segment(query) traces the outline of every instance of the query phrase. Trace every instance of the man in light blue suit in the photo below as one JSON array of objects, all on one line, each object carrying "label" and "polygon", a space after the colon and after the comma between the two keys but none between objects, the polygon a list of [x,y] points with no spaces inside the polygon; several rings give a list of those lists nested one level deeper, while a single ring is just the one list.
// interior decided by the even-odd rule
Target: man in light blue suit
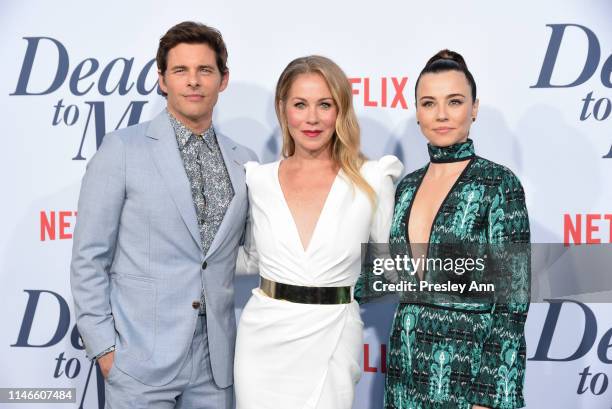
[{"label": "man in light blue suit", "polygon": [[248,209],[243,163],[257,159],[253,152],[216,132],[212,125],[212,115],[219,93],[225,89],[228,81],[227,52],[222,37],[217,30],[198,23],[184,22],[172,27],[160,41],[157,57],[160,87],[167,98],[167,109],[152,120],[108,134],[89,164],[81,188],[71,267],[71,283],[77,322],[88,356],[97,359],[104,377],[106,408],[231,408],[233,399],[233,361],[236,330],[234,311],[234,281],[236,257]]}]

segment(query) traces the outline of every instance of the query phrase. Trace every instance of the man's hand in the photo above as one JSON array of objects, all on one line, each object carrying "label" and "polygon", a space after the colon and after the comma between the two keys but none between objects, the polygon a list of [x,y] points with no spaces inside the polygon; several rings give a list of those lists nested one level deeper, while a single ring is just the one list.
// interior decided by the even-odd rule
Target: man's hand
[{"label": "man's hand", "polygon": [[97,361],[99,365],[103,375],[106,380],[113,365],[114,359],[114,351],[112,351],[98,358]]}]

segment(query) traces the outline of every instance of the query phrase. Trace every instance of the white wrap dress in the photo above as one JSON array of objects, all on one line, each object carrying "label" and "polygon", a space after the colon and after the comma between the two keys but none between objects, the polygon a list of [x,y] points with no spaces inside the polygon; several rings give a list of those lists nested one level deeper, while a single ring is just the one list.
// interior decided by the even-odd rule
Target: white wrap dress
[{"label": "white wrap dress", "polygon": [[[352,405],[355,386],[361,375],[361,362],[363,343],[362,324],[358,303],[324,305],[295,303],[271,298],[255,288],[242,313],[238,328],[234,369],[237,409],[349,409]],[[333,182],[307,248],[303,249],[298,231],[282,191],[278,176],[279,161],[263,165],[255,162],[245,164],[250,207],[250,216],[244,251],[246,268],[272,281],[293,285],[319,287],[354,286],[360,274],[361,244],[370,242],[387,242],[394,204],[394,180],[401,174],[403,166],[395,156],[385,156],[377,161],[367,161],[362,165],[361,173],[376,193],[377,205],[374,210],[366,194],[351,184],[341,170]]]}]

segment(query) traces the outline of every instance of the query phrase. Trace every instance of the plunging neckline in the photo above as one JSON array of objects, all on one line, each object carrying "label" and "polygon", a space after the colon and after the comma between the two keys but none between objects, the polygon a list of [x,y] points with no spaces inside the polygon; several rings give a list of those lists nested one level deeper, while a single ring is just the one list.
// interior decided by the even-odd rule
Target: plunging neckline
[{"label": "plunging neckline", "polygon": [[[457,178],[453,183],[444,197],[433,218],[431,224],[426,244],[426,248],[425,259],[426,261],[429,255],[432,232],[442,209],[450,196],[473,163],[475,158],[467,158],[468,162]],[[415,201],[416,201],[417,195],[429,169],[430,164],[427,165],[423,174],[418,182],[405,216],[405,229],[407,248],[411,259],[413,258],[409,230],[410,221],[412,208]],[[422,278],[417,272],[415,275],[420,281],[424,280],[428,271],[424,268]]]},{"label": "plunging neckline", "polygon": [[316,237],[317,232],[319,228],[320,221],[324,215],[328,206],[328,203],[333,192],[337,181],[342,170],[339,169],[334,178],[330,186],[312,231],[310,239],[304,248],[297,224],[287,200],[281,184],[279,171],[282,160],[279,160],[276,165],[275,176],[276,184],[279,190],[280,195],[284,208],[288,214],[293,228],[298,246],[303,254],[307,254],[312,246],[312,244]]}]

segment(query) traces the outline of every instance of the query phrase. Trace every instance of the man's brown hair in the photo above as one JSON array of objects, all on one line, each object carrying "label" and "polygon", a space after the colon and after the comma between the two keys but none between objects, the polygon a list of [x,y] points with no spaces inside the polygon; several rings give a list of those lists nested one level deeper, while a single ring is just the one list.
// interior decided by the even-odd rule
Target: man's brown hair
[{"label": "man's brown hair", "polygon": [[167,68],[167,60],[168,52],[174,47],[181,43],[196,44],[207,44],[215,53],[217,66],[222,76],[228,72],[227,61],[228,55],[225,43],[220,32],[216,29],[197,22],[186,21],[171,27],[160,40],[156,58],[158,70],[164,75]]}]

